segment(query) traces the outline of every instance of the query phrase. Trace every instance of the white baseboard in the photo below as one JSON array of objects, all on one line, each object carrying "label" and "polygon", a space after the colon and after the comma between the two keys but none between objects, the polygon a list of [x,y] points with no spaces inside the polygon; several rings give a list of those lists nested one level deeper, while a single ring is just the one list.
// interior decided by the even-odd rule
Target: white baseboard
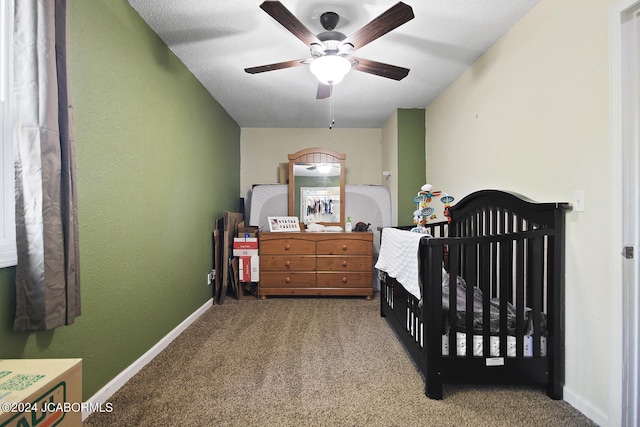
[{"label": "white baseboard", "polygon": [[607,414],[598,408],[595,407],[589,402],[579,395],[575,393],[569,388],[565,386],[563,389],[563,400],[565,401],[575,408],[599,426],[607,426],[609,422]]},{"label": "white baseboard", "polygon": [[[213,305],[213,299],[209,299],[208,301],[178,325],[151,348],[103,387],[90,398],[87,401],[87,407],[92,408],[97,407],[99,408],[104,407],[110,397],[146,365],[165,348],[191,324]],[[82,413],[82,420],[85,421],[87,417],[93,413],[92,409]]]}]

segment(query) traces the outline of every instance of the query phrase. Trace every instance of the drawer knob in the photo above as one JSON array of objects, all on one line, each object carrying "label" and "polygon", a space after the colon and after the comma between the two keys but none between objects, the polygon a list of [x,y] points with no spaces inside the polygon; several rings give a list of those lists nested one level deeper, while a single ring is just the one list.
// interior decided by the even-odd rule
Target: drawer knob
[{"label": "drawer knob", "polygon": [[288,259],[285,263],[285,266],[289,267],[291,263],[290,262]]},{"label": "drawer knob", "polygon": [[342,247],[342,250],[345,251],[347,250],[347,246],[345,243]]},{"label": "drawer knob", "polygon": [[290,277],[286,277],[285,280],[286,283],[290,283],[291,279]]},{"label": "drawer knob", "polygon": [[342,264],[345,268],[347,266],[347,262],[345,259]]},{"label": "drawer knob", "polygon": [[288,244],[286,244],[284,248],[285,250],[289,250],[290,249],[290,245]]},{"label": "drawer knob", "polygon": [[347,283],[347,278],[345,277],[342,278],[342,283],[345,284]]}]

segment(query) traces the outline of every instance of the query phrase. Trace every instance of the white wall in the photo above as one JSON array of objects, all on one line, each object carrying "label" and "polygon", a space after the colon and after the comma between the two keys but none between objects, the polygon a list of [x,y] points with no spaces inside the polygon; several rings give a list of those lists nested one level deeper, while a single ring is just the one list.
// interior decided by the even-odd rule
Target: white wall
[{"label": "white wall", "polygon": [[572,201],[573,190],[586,190],[586,211],[567,213],[566,276],[566,374],[565,399],[597,422],[608,423],[609,352],[608,341],[609,303],[609,251],[609,206],[607,194],[610,184],[608,126],[608,9],[614,0],[543,0],[502,38],[427,109],[427,176],[429,182],[459,197],[478,189],[493,188],[513,190],[539,201]]},{"label": "white wall", "polygon": [[381,129],[302,129],[242,128],[241,133],[241,197],[245,197],[248,190],[255,184],[269,184],[278,182],[278,163],[288,163],[288,155],[303,149],[313,147],[322,147],[346,154],[345,166],[346,170],[346,184],[382,184],[381,164]]}]

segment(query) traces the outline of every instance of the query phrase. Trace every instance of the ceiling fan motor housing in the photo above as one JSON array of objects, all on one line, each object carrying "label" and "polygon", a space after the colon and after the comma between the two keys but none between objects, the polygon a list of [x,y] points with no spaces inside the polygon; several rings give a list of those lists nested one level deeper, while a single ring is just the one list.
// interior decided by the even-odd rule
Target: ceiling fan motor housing
[{"label": "ceiling fan motor housing", "polygon": [[353,46],[349,43],[341,43],[347,38],[343,33],[336,31],[326,31],[317,35],[317,38],[321,41],[322,45],[312,44],[310,49],[312,57],[316,58],[328,54],[333,54],[342,56],[346,56],[353,50]]}]

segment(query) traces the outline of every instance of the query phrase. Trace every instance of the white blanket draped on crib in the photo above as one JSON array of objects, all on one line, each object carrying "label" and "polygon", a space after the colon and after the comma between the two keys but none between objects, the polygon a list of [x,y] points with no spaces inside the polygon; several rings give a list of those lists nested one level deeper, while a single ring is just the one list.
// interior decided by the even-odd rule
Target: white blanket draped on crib
[{"label": "white blanket draped on crib", "polygon": [[391,277],[397,280],[405,289],[419,300],[421,299],[421,289],[419,281],[418,256],[419,240],[429,235],[392,228],[383,228],[382,233],[380,252],[375,268],[385,272]]}]

